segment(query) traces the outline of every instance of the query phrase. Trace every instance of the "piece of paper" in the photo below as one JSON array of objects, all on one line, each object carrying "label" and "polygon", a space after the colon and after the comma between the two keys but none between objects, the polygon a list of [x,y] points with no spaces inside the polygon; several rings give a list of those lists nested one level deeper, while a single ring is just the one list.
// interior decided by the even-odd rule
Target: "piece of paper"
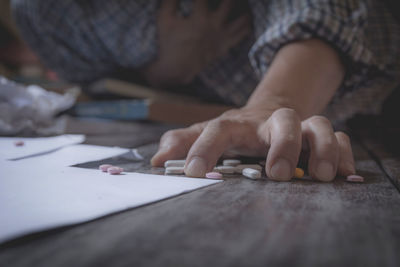
[{"label": "piece of paper", "polygon": [[[48,168],[55,169],[62,167],[72,166],[77,164],[89,162],[96,161],[113,157],[126,153],[130,151],[130,149],[123,148],[117,147],[110,147],[91,145],[81,144],[64,147],[64,148],[39,156],[26,158],[22,160],[26,166],[34,166],[39,165]],[[44,161],[46,164],[43,166]]]},{"label": "piece of paper", "polygon": [[[18,137],[0,137],[0,160],[8,159],[9,160],[13,160],[32,156],[48,152],[70,145],[82,143],[85,139],[85,135],[59,135],[61,136],[47,137],[30,138]],[[18,141],[23,141],[23,145],[19,146],[15,146],[15,142],[20,142]]]},{"label": "piece of paper", "polygon": [[107,158],[128,151],[127,149],[103,147],[84,145],[74,145],[46,154],[14,161],[0,160],[0,243],[27,234],[58,227],[84,222],[117,212],[147,204],[194,190],[206,186],[221,182],[217,180],[201,179],[133,173],[124,173],[120,175],[109,175],[98,170],[69,167],[69,165]]}]

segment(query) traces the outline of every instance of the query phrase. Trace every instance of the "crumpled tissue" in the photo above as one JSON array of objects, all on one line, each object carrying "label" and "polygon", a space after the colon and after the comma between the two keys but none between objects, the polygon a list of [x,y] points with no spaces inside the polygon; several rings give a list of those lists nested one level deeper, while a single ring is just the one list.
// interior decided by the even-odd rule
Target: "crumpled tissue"
[{"label": "crumpled tissue", "polygon": [[47,135],[60,134],[64,132],[66,125],[66,118],[61,117],[59,118],[54,117],[59,113],[70,108],[74,105],[76,98],[79,93],[79,88],[68,90],[64,95],[48,91],[38,86],[34,85],[24,86],[9,80],[0,75],[0,135]]}]

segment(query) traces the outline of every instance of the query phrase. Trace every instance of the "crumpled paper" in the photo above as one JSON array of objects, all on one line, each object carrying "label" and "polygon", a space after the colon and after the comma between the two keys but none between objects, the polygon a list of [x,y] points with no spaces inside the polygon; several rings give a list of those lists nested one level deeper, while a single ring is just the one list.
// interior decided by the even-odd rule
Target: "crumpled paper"
[{"label": "crumpled paper", "polygon": [[79,88],[68,90],[64,95],[48,91],[36,85],[24,86],[16,83],[0,76],[0,135],[47,135],[60,134],[64,132],[67,120],[63,117],[59,118],[54,117],[59,113],[70,108],[74,105],[76,98],[79,93]]}]

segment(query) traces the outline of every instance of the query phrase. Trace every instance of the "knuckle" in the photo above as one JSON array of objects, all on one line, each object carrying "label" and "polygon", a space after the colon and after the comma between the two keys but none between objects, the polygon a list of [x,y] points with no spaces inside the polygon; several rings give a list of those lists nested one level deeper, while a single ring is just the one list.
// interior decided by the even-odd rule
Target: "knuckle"
[{"label": "knuckle", "polygon": [[314,125],[322,125],[331,127],[331,123],[330,122],[326,117],[318,115],[317,115],[310,117],[308,120],[309,124]]},{"label": "knuckle", "polygon": [[282,143],[283,143],[288,146],[297,146],[299,144],[299,140],[300,141],[298,136],[292,133],[290,133],[280,137]]},{"label": "knuckle", "polygon": [[164,133],[162,137],[161,136],[161,141],[165,142],[166,141],[174,140],[178,140],[182,138],[182,130],[180,129],[176,130],[170,130]]},{"label": "knuckle", "polygon": [[228,131],[233,128],[233,126],[237,123],[231,118],[222,117],[217,119],[216,119],[210,122],[209,126],[210,126],[220,131]]},{"label": "knuckle", "polygon": [[273,116],[278,116],[282,115],[291,116],[297,116],[297,112],[294,109],[290,108],[281,108],[276,110],[275,110],[272,115]]},{"label": "knuckle", "polygon": [[335,134],[338,140],[342,140],[348,143],[350,143],[350,137],[345,133],[341,131],[337,131],[339,132],[335,132]]}]

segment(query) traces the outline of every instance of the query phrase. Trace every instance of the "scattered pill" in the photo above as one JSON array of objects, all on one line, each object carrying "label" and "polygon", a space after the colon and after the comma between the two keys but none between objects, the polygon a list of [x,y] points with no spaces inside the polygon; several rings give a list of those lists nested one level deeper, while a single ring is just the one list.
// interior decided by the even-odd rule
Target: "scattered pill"
[{"label": "scattered pill", "polygon": [[104,165],[100,165],[99,168],[101,171],[106,172],[107,172],[107,171],[110,167],[114,167],[112,165],[108,164],[102,164]]},{"label": "scattered pill", "polygon": [[242,173],[243,169],[248,168],[255,169],[261,172],[262,170],[262,166],[261,166],[257,164],[241,164],[236,166],[236,173]]},{"label": "scattered pill", "polygon": [[303,178],[304,176],[304,170],[300,168],[296,168],[295,171],[294,177],[297,178]]},{"label": "scattered pill", "polygon": [[168,167],[165,169],[165,173],[166,175],[179,174],[184,174],[184,167]]},{"label": "scattered pill", "polygon": [[226,159],[224,160],[223,161],[223,166],[232,166],[234,167],[242,163],[241,162],[241,161],[237,159]]},{"label": "scattered pill", "polygon": [[170,167],[184,167],[186,161],[184,160],[169,160],[165,162],[164,165],[165,168]]},{"label": "scattered pill", "polygon": [[115,166],[111,166],[113,167],[109,167],[107,170],[108,173],[112,175],[117,175],[123,172],[123,168],[122,168]]},{"label": "scattered pill", "polygon": [[348,177],[347,175],[346,181],[349,182],[353,182],[360,183],[364,182],[364,178],[362,176],[356,175],[349,175]]},{"label": "scattered pill", "polygon": [[16,141],[15,140],[14,145],[19,147],[20,146],[24,146],[24,141],[19,140],[21,141]]},{"label": "scattered pill", "polygon": [[220,173],[218,172],[208,172],[210,173],[206,173],[206,178],[215,179],[220,179],[224,176]]},{"label": "scattered pill", "polygon": [[236,171],[236,167],[230,166],[216,166],[218,167],[214,168],[216,171],[224,174],[234,174]]},{"label": "scattered pill", "polygon": [[245,168],[242,170],[242,174],[246,177],[252,179],[260,179],[261,177],[261,172],[258,170],[250,168]]}]

